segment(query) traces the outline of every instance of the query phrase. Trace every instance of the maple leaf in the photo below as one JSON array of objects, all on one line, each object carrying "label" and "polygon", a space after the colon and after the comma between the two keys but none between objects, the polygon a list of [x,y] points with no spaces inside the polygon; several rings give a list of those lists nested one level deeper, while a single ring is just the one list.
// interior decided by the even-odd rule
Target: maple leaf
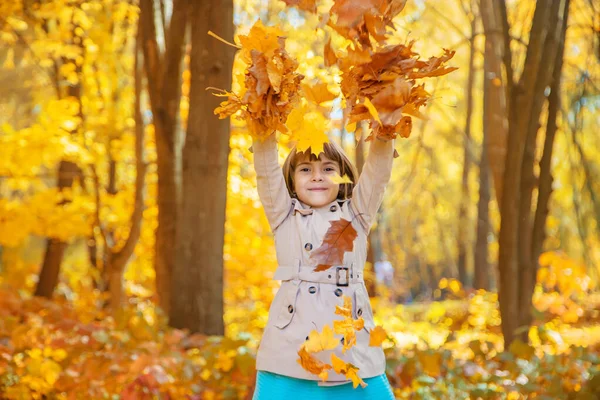
[{"label": "maple leaf", "polygon": [[320,153],[324,152],[324,143],[328,143],[329,140],[325,132],[327,131],[327,121],[323,115],[317,111],[308,111],[306,104],[301,107],[298,107],[291,111],[287,119],[286,125],[291,134],[291,139],[297,141],[295,149],[299,152],[304,152],[310,149],[311,153],[318,157]]},{"label": "maple leaf", "polygon": [[333,265],[339,265],[343,264],[343,257],[345,252],[352,251],[357,234],[351,222],[342,218],[340,220],[330,221],[330,226],[325,235],[322,243],[320,247],[313,251],[310,258],[317,262],[317,267],[314,271],[321,271],[329,268]]},{"label": "maple leaf", "polygon": [[309,334],[309,338],[304,344],[305,349],[310,353],[314,353],[326,350],[331,350],[335,348],[339,345],[339,340],[333,336],[333,331],[329,325],[325,325],[321,333],[313,329]]},{"label": "maple leaf", "polygon": [[336,373],[345,375],[349,379],[353,382],[353,387],[356,388],[360,384],[364,389],[367,385],[358,375],[359,368],[350,363],[347,363],[332,353],[331,356],[332,365],[333,369]]},{"label": "maple leaf", "polygon": [[302,89],[304,94],[307,99],[319,105],[322,103],[329,101],[334,100],[338,95],[331,92],[328,87],[327,83],[323,82],[318,82],[317,84],[311,85],[305,83],[301,84]]},{"label": "maple leaf", "polygon": [[303,344],[298,352],[300,358],[296,361],[302,366],[302,368],[311,373],[319,376],[323,381],[327,380],[328,376],[328,370],[332,369],[332,366],[321,361],[308,352]]},{"label": "maple leaf", "polygon": [[380,326],[376,326],[375,328],[371,330],[370,335],[369,346],[373,347],[377,347],[381,346],[382,342],[387,338],[387,332]]}]

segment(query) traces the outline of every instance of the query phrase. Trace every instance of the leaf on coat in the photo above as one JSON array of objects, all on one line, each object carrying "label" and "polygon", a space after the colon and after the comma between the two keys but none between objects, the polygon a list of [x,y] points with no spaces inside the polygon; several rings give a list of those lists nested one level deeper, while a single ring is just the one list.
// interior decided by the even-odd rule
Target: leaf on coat
[{"label": "leaf on coat", "polygon": [[369,346],[374,347],[378,347],[382,345],[383,340],[385,340],[388,336],[386,331],[380,326],[377,326],[373,329],[372,329],[370,333]]},{"label": "leaf on coat", "polygon": [[308,352],[304,345],[303,345],[298,352],[300,358],[296,361],[302,366],[302,368],[311,373],[317,375],[325,382],[328,378],[328,370],[332,369],[332,366],[321,361]]},{"label": "leaf on coat", "polygon": [[349,379],[352,381],[354,389],[360,384],[364,389],[367,385],[358,375],[359,368],[350,363],[347,363],[332,353],[331,357],[333,369],[336,373],[345,375]]},{"label": "leaf on coat", "polygon": [[342,265],[344,253],[349,252],[353,250],[354,242],[357,236],[357,232],[352,225],[351,221],[341,218],[340,220],[330,221],[330,226],[325,235],[321,246],[311,253],[310,258],[317,262],[317,267],[314,271],[316,272],[325,270],[334,265]]},{"label": "leaf on coat", "polygon": [[309,338],[304,344],[305,349],[310,353],[314,353],[327,350],[331,350],[335,348],[339,345],[339,340],[333,336],[333,331],[329,325],[325,325],[321,333],[316,330],[312,330],[309,334]]}]

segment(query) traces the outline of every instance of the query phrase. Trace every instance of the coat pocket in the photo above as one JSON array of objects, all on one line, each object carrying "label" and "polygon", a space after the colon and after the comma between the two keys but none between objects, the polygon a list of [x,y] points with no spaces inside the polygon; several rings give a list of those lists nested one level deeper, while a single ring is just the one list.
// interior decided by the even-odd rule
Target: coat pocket
[{"label": "coat pocket", "polygon": [[281,288],[280,290],[286,290],[283,294],[280,309],[279,309],[277,318],[275,322],[275,326],[282,329],[288,326],[291,322],[297,310],[296,311],[298,292],[299,294],[299,286],[293,282],[290,282],[286,284],[285,288]]},{"label": "coat pocket", "polygon": [[354,312],[354,318],[357,319],[361,317],[364,319],[364,329],[369,332],[375,327],[375,326],[369,297],[365,288],[361,287],[355,291]]}]

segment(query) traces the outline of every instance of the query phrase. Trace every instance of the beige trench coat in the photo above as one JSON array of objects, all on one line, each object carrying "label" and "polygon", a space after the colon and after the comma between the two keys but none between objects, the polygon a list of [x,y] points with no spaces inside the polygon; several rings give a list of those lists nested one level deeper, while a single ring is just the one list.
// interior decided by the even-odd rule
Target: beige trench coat
[{"label": "beige trench coat", "polygon": [[[345,353],[341,352],[342,345],[333,351],[337,356],[359,368],[359,376],[364,379],[385,373],[385,358],[381,347],[369,347],[369,332],[374,328],[373,315],[363,278],[363,269],[366,258],[367,236],[376,213],[381,204],[385,189],[390,177],[394,150],[393,141],[373,140],[361,175],[349,200],[333,202],[323,207],[314,209],[289,196],[279,162],[275,137],[271,136],[263,142],[254,141],[253,148],[258,191],[274,236],[278,265],[274,278],[283,281],[270,307],[268,321],[257,353],[257,369],[301,379],[319,380],[318,376],[305,371],[297,361],[299,357],[297,352],[312,330],[322,331],[324,324],[333,328],[333,320],[343,318],[334,313],[336,305],[343,305],[343,295],[351,296],[353,304],[353,318],[363,317],[366,327],[357,333],[356,344]],[[310,258],[311,251],[319,248],[331,221],[341,219],[351,220],[358,234],[352,252],[345,253],[343,266],[335,266],[324,272],[312,272],[316,265]],[[321,385],[335,385],[349,382],[345,376],[330,371],[329,380]],[[315,354],[321,361],[331,364],[331,350]]]}]

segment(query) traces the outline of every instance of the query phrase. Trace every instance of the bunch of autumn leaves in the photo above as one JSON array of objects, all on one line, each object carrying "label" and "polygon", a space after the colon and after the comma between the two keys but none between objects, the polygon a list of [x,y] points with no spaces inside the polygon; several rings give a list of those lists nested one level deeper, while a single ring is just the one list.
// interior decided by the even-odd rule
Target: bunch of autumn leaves
[{"label": "bunch of autumn leaves", "polygon": [[[330,27],[350,43],[346,49],[338,52],[333,49],[330,40],[324,47],[324,58],[326,67],[338,66],[342,79],[340,86],[348,115],[348,130],[353,132],[358,121],[368,121],[371,131],[366,140],[370,140],[375,136],[390,139],[400,136],[409,137],[412,126],[412,117],[424,118],[419,109],[425,105],[430,97],[423,84],[417,86],[416,79],[445,75],[457,68],[444,66],[455,53],[446,49],[441,57],[431,57],[424,62],[412,49],[414,40],[408,44],[386,45],[389,34],[394,31],[393,19],[403,10],[406,0],[335,0],[329,12],[321,16],[321,25]],[[314,121],[305,121],[306,112],[298,112],[290,116],[294,109],[298,110],[302,98],[307,98],[318,104],[335,98],[324,83],[312,86],[300,83],[304,77],[296,71],[298,64],[285,50],[285,39],[277,28],[263,26],[259,19],[246,36],[239,35],[241,57],[247,66],[241,90],[237,93],[223,91],[220,95],[228,98],[214,111],[221,119],[240,112],[251,134],[257,138],[264,139],[276,131],[287,133],[292,131],[300,152],[310,147],[315,156],[319,154],[327,137]],[[316,0],[283,0],[287,4],[313,13],[317,12]],[[308,124],[302,129],[296,129],[303,124]]]},{"label": "bunch of autumn leaves", "polygon": [[[416,79],[445,75],[455,69],[444,64],[455,55],[453,51],[444,50],[444,55],[423,61],[412,49],[414,43],[391,45],[385,43],[390,33],[394,31],[393,18],[403,10],[406,0],[336,0],[329,11],[321,16],[321,27],[328,26],[351,43],[340,52],[333,50],[330,39],[324,47],[325,66],[339,68],[342,78],[340,86],[348,117],[348,130],[353,132],[358,121],[368,121],[371,132],[365,140],[371,140],[375,136],[388,140],[400,136],[406,138],[411,134],[412,117],[424,118],[419,109],[425,105],[430,96],[422,85],[416,85]],[[219,95],[227,98],[214,111],[221,119],[237,114],[245,121],[251,135],[262,141],[275,132],[291,133],[299,152],[309,150],[318,157],[328,139],[325,130],[325,117],[319,112],[307,112],[305,99],[317,105],[336,98],[324,82],[314,85],[302,83],[304,77],[296,71],[298,64],[285,50],[285,38],[277,28],[264,26],[259,20],[246,36],[239,35],[239,55],[246,66],[245,73],[239,83],[239,92],[220,91]],[[335,313],[344,319],[333,321],[333,329],[327,324],[320,333],[314,329],[299,350],[299,362],[303,368],[325,380],[332,369],[352,380],[354,386],[366,385],[358,375],[358,368],[331,353],[331,364],[325,363],[313,356],[317,353],[337,348],[341,343],[333,334],[344,335],[343,354],[356,343],[356,332],[364,328],[364,319],[353,319],[351,299],[345,296],[343,307],[337,306]],[[349,220],[332,221],[321,246],[311,256],[317,263],[316,272],[342,264],[344,252],[352,251],[356,233]],[[312,13],[317,13],[316,0],[282,0],[287,4]],[[380,326],[370,332],[370,346],[380,346],[387,335]]]}]

